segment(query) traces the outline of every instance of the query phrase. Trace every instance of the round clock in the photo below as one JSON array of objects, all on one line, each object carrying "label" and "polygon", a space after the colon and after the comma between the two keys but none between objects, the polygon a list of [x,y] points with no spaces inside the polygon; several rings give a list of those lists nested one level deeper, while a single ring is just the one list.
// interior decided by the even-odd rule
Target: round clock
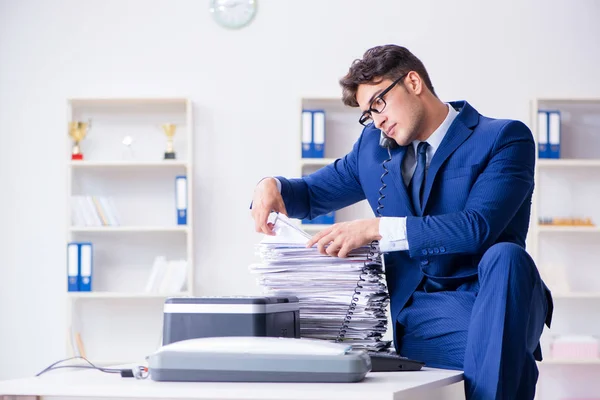
[{"label": "round clock", "polygon": [[221,25],[227,28],[234,29],[239,29],[249,24],[254,17],[257,11],[257,0],[210,0],[210,5],[209,9],[216,21]]}]

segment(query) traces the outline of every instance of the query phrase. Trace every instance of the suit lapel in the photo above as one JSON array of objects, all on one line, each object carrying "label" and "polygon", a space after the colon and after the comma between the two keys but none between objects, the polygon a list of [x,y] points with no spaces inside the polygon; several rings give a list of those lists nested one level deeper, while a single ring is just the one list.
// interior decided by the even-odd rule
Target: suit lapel
[{"label": "suit lapel", "polygon": [[423,195],[423,213],[425,210],[435,178],[440,168],[451,154],[470,136],[473,130],[465,125],[458,115],[457,117],[446,134],[439,147],[436,151],[427,172],[426,180]]},{"label": "suit lapel", "polygon": [[406,204],[406,208],[411,212],[411,215],[416,215],[406,187],[403,180],[401,166],[405,156],[407,147],[401,147],[396,150],[392,150],[392,158],[390,162],[386,164],[388,171],[391,176],[398,193],[400,193],[401,200]]}]

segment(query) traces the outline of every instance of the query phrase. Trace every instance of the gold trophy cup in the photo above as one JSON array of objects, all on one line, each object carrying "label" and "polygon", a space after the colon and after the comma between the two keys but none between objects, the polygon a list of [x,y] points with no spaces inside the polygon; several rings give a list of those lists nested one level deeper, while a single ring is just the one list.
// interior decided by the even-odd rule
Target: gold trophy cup
[{"label": "gold trophy cup", "polygon": [[83,155],[80,146],[80,142],[86,137],[88,129],[91,127],[91,122],[90,122],[73,121],[69,123],[69,136],[73,139],[74,143],[72,149],[71,160],[83,160]]},{"label": "gold trophy cup", "polygon": [[169,124],[163,124],[162,127],[164,132],[168,139],[167,142],[167,148],[164,154],[164,159],[176,159],[176,154],[173,148],[173,138],[175,134],[176,125],[171,123]]}]

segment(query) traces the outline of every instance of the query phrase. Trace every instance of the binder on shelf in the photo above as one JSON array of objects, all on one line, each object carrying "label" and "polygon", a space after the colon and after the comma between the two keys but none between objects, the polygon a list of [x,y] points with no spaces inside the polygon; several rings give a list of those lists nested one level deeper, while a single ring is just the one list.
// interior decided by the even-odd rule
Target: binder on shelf
[{"label": "binder on shelf", "polygon": [[538,158],[549,158],[549,116],[547,111],[543,110],[538,110],[538,119],[537,123],[538,133]]},{"label": "binder on shelf", "polygon": [[561,136],[561,116],[560,111],[556,110],[548,111],[548,135],[549,147],[548,158],[558,159],[560,158]]},{"label": "binder on shelf", "polygon": [[187,200],[187,177],[182,175],[176,177],[176,183],[175,187],[176,191],[176,201],[177,223],[179,225],[187,225],[187,211],[188,207]]},{"label": "binder on shelf", "polygon": [[308,110],[306,109],[302,111],[302,158],[324,158],[325,154],[325,110]]},{"label": "binder on shelf", "polygon": [[145,291],[148,293],[156,293],[171,294],[181,292],[185,286],[187,274],[187,260],[175,260],[167,261],[165,256],[158,256],[155,257],[152,269],[147,281]]},{"label": "binder on shelf", "polygon": [[318,224],[334,224],[335,222],[335,211],[332,211],[332,212],[322,215],[319,216],[313,220],[313,223]]},{"label": "binder on shelf", "polygon": [[312,158],[324,158],[325,134],[325,110],[314,110],[313,113],[313,153]]},{"label": "binder on shelf", "polygon": [[79,291],[86,292],[92,291],[93,262],[92,243],[88,242],[81,242],[83,243],[78,243],[79,247],[79,266],[80,264],[79,273]]},{"label": "binder on shelf", "polygon": [[78,279],[79,281],[79,244],[72,242],[67,244],[67,286],[68,292],[75,292],[79,290]]},{"label": "binder on shelf", "polygon": [[81,227],[86,226],[117,226],[120,224],[112,197],[75,195],[71,197],[71,222],[73,226]]},{"label": "binder on shelf", "polygon": [[335,211],[332,211],[332,212],[318,216],[311,220],[307,219],[302,219],[302,224],[317,225],[322,225],[320,224],[327,225],[331,225],[335,223]]},{"label": "binder on shelf", "polygon": [[312,133],[313,127],[312,112],[308,110],[303,110],[302,115],[302,127],[301,125],[302,133],[302,158],[311,158],[312,154]]}]

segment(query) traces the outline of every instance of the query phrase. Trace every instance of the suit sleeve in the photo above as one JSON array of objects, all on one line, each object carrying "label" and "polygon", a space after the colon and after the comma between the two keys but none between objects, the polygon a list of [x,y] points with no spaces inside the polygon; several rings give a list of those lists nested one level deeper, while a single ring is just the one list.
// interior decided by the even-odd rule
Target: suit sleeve
[{"label": "suit sleeve", "polygon": [[424,249],[443,246],[446,254],[476,254],[492,245],[507,226],[531,193],[534,183],[535,146],[531,132],[522,122],[511,121],[502,127],[494,145],[489,163],[477,179],[468,197],[464,211],[434,216],[415,217],[407,216],[407,237],[409,244],[409,253],[412,258],[421,255]]},{"label": "suit sleeve", "polygon": [[289,217],[302,219],[306,218],[310,219],[350,205],[366,198],[360,183],[358,175],[358,160],[360,147],[362,139],[362,134],[353,147],[352,151],[345,156],[309,175],[296,179],[287,179],[283,177],[275,177],[281,181],[281,192]]}]

